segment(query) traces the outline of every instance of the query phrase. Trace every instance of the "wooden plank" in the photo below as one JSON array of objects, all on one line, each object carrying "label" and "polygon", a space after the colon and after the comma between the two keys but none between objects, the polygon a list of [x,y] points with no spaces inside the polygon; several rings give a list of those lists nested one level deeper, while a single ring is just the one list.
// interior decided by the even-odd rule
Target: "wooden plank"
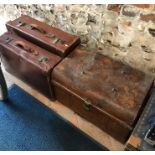
[{"label": "wooden plank", "polygon": [[124,145],[119,142],[109,135],[94,125],[83,118],[81,117],[70,109],[65,106],[57,101],[53,102],[41,94],[36,90],[32,88],[20,80],[8,73],[3,69],[4,75],[6,77],[7,81],[8,79],[21,88],[38,100],[54,111],[59,115],[62,117],[77,128],[79,129],[87,135],[103,146],[109,149],[110,150],[116,151],[119,150],[124,150]]}]

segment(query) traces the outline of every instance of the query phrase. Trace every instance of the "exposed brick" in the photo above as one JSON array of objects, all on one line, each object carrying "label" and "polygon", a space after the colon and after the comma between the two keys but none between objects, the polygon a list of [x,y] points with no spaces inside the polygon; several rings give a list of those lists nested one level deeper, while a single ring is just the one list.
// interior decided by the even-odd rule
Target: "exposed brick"
[{"label": "exposed brick", "polygon": [[114,11],[119,13],[121,9],[121,6],[123,5],[119,4],[108,4],[108,5],[107,9],[110,10]]},{"label": "exposed brick", "polygon": [[141,8],[150,8],[151,5],[149,4],[131,4],[134,6]]},{"label": "exposed brick", "polygon": [[149,14],[140,14],[140,19],[147,22],[150,21],[151,21],[155,22],[155,14],[151,13]]}]

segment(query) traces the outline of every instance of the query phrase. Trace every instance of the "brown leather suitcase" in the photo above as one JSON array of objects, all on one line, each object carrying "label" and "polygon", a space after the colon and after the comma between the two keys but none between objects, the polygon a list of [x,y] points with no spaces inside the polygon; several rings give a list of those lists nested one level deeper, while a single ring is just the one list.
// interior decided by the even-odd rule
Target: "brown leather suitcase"
[{"label": "brown leather suitcase", "polygon": [[76,47],[80,42],[80,38],[76,36],[72,35],[61,30],[51,26],[39,21],[32,18],[28,16],[25,15],[18,18],[13,21],[10,21],[6,23],[6,26],[9,31],[14,31],[23,37],[42,47],[62,57],[64,57]]},{"label": "brown leather suitcase", "polygon": [[12,33],[7,32],[0,37],[0,52],[2,56],[2,64],[3,62],[5,68],[8,72],[22,80],[43,94],[47,97],[51,99],[54,99],[53,90],[51,84],[51,79],[50,75],[53,68],[60,62],[62,58],[49,52],[46,50],[39,47]]},{"label": "brown leather suitcase", "polygon": [[147,95],[152,85],[153,79],[152,77],[148,76],[143,73],[128,66],[119,62],[113,60],[96,52],[89,52],[77,48],[67,57],[60,62],[58,66],[55,67],[52,73],[52,79],[54,90],[57,100],[64,104],[73,110],[86,119],[102,129],[118,140],[123,143],[126,141],[136,122],[144,104],[144,102],[147,98]]}]

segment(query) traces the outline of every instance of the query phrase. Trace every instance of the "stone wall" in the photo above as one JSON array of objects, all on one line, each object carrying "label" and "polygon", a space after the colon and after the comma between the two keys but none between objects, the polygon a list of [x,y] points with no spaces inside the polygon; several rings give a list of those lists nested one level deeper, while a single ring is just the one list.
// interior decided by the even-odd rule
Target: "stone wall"
[{"label": "stone wall", "polygon": [[63,30],[81,37],[82,43],[83,46],[91,50],[91,52],[98,50],[100,52],[128,64],[145,72],[151,74],[155,76],[155,5],[144,4],[130,5],[125,4],[125,5],[112,4],[102,5],[56,5],[50,4],[52,5],[0,5],[0,15],[8,19],[14,19],[18,17],[22,14],[26,14],[54,26],[58,27]]}]

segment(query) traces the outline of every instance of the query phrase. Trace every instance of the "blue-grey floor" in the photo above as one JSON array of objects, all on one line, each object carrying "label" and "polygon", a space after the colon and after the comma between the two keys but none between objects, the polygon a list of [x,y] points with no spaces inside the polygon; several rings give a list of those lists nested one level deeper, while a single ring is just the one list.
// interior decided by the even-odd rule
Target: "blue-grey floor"
[{"label": "blue-grey floor", "polygon": [[0,150],[58,150],[97,150],[104,150],[101,147],[87,137],[65,121],[53,112],[38,101],[25,92],[16,86],[14,84],[9,90],[9,100],[6,102],[0,102]]}]

